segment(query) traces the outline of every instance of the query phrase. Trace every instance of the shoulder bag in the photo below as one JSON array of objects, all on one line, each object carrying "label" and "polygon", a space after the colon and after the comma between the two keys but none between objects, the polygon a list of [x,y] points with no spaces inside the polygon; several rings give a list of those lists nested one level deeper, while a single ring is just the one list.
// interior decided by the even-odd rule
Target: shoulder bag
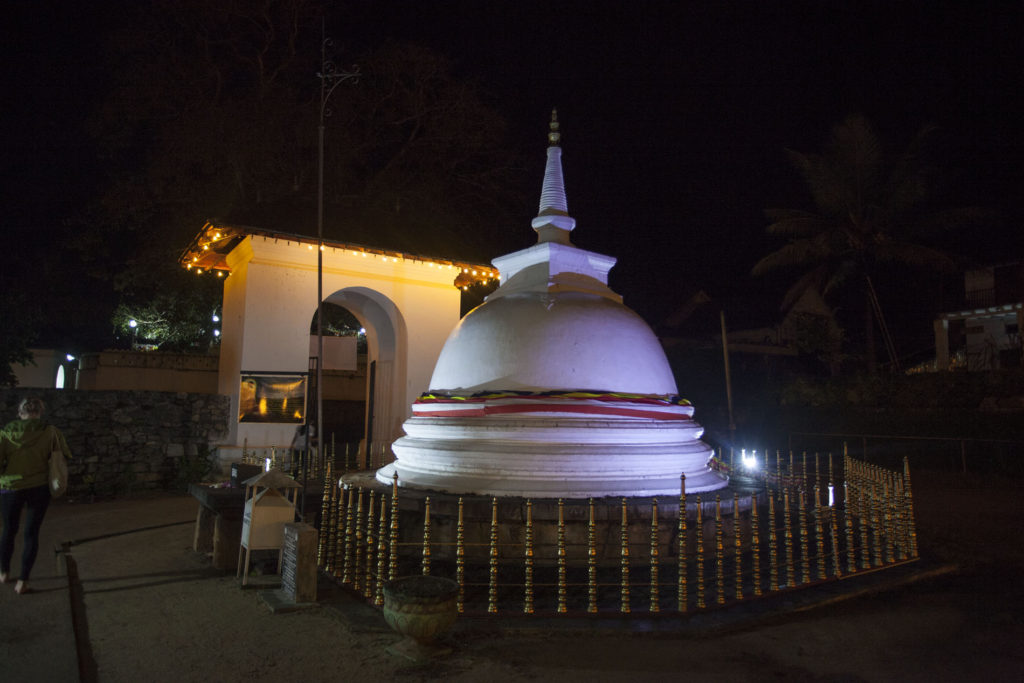
[{"label": "shoulder bag", "polygon": [[68,469],[66,460],[63,451],[60,446],[59,439],[55,429],[52,434],[51,451],[49,459],[49,489],[52,498],[61,498],[66,492],[68,484]]}]

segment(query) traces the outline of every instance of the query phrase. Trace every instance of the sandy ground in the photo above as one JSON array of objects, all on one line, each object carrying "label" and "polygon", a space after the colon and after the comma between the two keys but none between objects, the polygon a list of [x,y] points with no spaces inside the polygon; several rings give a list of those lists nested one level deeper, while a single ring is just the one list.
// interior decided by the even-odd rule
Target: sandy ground
[{"label": "sandy ground", "polygon": [[58,621],[71,619],[62,600],[78,601],[86,679],[106,682],[416,680],[488,681],[637,681],[694,678],[701,681],[1024,680],[1024,592],[1019,579],[1024,557],[1019,541],[1024,505],[1016,483],[918,475],[915,481],[921,548],[931,567],[955,560],[963,570],[817,609],[731,623],[709,633],[694,633],[691,629],[645,633],[623,628],[564,629],[556,623],[463,619],[448,640],[455,650],[451,657],[433,664],[416,665],[388,653],[385,648],[398,640],[375,611],[326,586],[317,609],[273,615],[259,598],[259,590],[241,590],[236,580],[211,569],[207,558],[190,550],[195,500],[177,496],[56,506],[46,524],[44,541],[77,540],[72,550],[81,581],[79,593],[57,574],[54,559],[40,556],[33,596],[14,596],[6,585],[0,592],[0,658],[12,681],[77,680],[73,673],[40,664],[68,638],[70,623],[43,623],[46,613]]}]

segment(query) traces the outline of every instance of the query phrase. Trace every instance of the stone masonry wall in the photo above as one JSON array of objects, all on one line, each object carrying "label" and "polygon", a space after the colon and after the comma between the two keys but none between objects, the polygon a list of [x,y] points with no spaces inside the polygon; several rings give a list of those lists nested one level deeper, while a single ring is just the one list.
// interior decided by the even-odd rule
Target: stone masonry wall
[{"label": "stone masonry wall", "polygon": [[70,462],[70,495],[116,495],[142,490],[162,490],[184,487],[187,482],[206,472],[206,461],[217,441],[228,434],[229,402],[226,396],[205,394],[137,391],[89,391],[0,388],[0,424],[17,419],[17,405],[26,395],[39,396],[46,404],[45,419],[59,428],[65,435],[73,456]]}]

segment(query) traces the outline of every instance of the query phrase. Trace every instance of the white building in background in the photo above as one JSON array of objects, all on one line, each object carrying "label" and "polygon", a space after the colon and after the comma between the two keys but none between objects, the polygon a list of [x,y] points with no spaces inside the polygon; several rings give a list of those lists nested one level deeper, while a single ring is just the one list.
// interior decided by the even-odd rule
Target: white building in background
[{"label": "white building in background", "polygon": [[1024,260],[1012,263],[967,271],[964,278],[965,294],[964,305],[960,310],[943,313],[934,322],[936,357],[936,370],[964,369],[972,371],[1022,367],[1021,329],[1024,324]]}]

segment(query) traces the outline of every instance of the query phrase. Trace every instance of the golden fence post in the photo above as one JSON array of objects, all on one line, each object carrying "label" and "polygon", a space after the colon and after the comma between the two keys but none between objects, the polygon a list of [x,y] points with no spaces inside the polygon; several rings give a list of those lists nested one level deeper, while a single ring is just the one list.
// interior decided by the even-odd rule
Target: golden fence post
[{"label": "golden fence post", "polygon": [[817,576],[818,580],[824,580],[826,577],[826,566],[824,536],[824,530],[822,517],[824,513],[821,503],[820,494],[820,486],[816,481],[814,487],[814,502],[815,528],[817,560]]},{"label": "golden fence post", "polygon": [[375,564],[374,560],[375,540],[374,534],[375,510],[375,491],[370,490],[365,539],[366,547],[365,555],[364,590],[364,597],[368,599],[373,598],[373,571]]},{"label": "golden fence post", "polygon": [[891,510],[892,494],[892,488],[890,485],[889,471],[884,471],[881,482],[882,498],[883,527],[884,535],[884,562],[891,565],[894,561],[894,538],[893,527],[894,517]]},{"label": "golden fence post", "polygon": [[356,512],[354,540],[355,548],[354,552],[355,556],[352,569],[352,582],[353,588],[358,594],[362,589],[362,572],[364,549],[365,528],[364,527],[364,491],[362,487],[358,487],[357,507]]},{"label": "golden fence post", "polygon": [[814,479],[815,485],[820,484],[820,468],[819,453],[815,451],[814,456]]},{"label": "golden fence post", "polygon": [[762,595],[760,564],[759,518],[756,494],[752,494],[750,499],[751,511],[751,542],[752,564],[753,593],[756,597]]},{"label": "golden fence post", "polygon": [[331,479],[325,476],[320,519],[320,527],[318,535],[318,566],[330,577],[333,573],[336,565],[338,536],[340,527],[338,523],[338,515],[339,507],[336,493],[331,486]]},{"label": "golden fence post", "polygon": [[333,507],[335,511],[333,517],[331,528],[328,533],[328,556],[329,574],[336,579],[341,579],[343,575],[342,566],[344,557],[345,529],[346,520],[345,516],[347,511],[345,495],[345,489],[336,480],[330,483],[335,489]]},{"label": "golden fence post", "polygon": [[828,454],[828,479],[830,490],[834,483],[833,455],[830,451]]},{"label": "golden fence post", "polygon": [[909,459],[904,455],[903,464],[903,485],[905,504],[905,511],[908,527],[909,552],[911,557],[915,559],[918,555],[918,549],[912,492],[909,464]]},{"label": "golden fence post", "polygon": [[905,527],[903,511],[902,477],[900,472],[890,471],[891,501],[891,506],[893,517],[893,530],[896,559],[901,560],[906,559],[905,542]]},{"label": "golden fence post", "polygon": [[[841,568],[840,551],[840,541],[838,529],[837,508],[833,505],[828,506],[829,524],[829,529],[831,541],[832,564],[834,576],[839,577],[843,575]],[[834,491],[834,485],[830,478],[829,483],[829,490]]]},{"label": "golden fence post", "polygon": [[715,548],[716,570],[716,603],[721,605],[725,603],[724,586],[723,525],[722,521],[720,495],[716,493],[715,500]]},{"label": "golden fence post", "polygon": [[735,572],[735,599],[738,601],[743,599],[742,578],[742,540],[739,510],[739,500],[738,493],[734,492],[733,505],[733,524],[735,564],[734,568]]},{"label": "golden fence post", "polygon": [[898,559],[902,561],[908,559],[909,555],[909,530],[907,524],[905,506],[904,507],[905,500],[902,475],[900,472],[893,472],[893,486],[894,508],[896,516],[896,534]]},{"label": "golden fence post", "polygon": [[329,474],[324,480],[321,507],[321,522],[318,537],[318,546],[317,561],[318,567],[329,572],[334,564],[329,557],[329,540],[333,526],[334,516],[332,508],[334,500],[333,491],[330,486],[331,478]]},{"label": "golden fence post", "polygon": [[807,515],[807,501],[804,490],[801,488],[798,492],[798,516],[800,539],[801,561],[801,583],[806,583],[810,582],[809,546],[809,539]]},{"label": "golden fence post", "polygon": [[630,613],[630,554],[628,532],[627,501],[624,496],[621,500],[621,527],[620,532],[621,558],[620,562],[621,570],[620,593],[620,612],[625,613]]},{"label": "golden fence post", "polygon": [[874,566],[882,566],[884,563],[884,519],[883,494],[882,487],[877,470],[872,473],[872,516],[873,538],[873,562]]},{"label": "golden fence post", "polygon": [[344,489],[348,491],[347,502],[345,508],[344,552],[343,572],[341,578],[343,584],[350,584],[352,581],[352,566],[354,546],[354,520],[353,516],[355,508],[353,499],[356,494],[355,488],[345,484]]},{"label": "golden fence post", "polygon": [[490,528],[489,561],[488,613],[497,613],[497,592],[498,548],[498,505],[496,497],[492,497],[492,512]]},{"label": "golden fence post", "polygon": [[697,609],[705,609],[704,579],[703,532],[703,521],[702,498],[698,494],[697,499],[696,525],[696,540],[697,570],[696,574],[697,590]]},{"label": "golden fence post", "polygon": [[776,453],[776,466],[777,486],[780,487],[782,486],[783,477],[781,461],[781,452],[777,448]]},{"label": "golden fence post", "polygon": [[534,574],[533,524],[532,500],[527,499],[526,504],[526,524],[524,540],[524,570],[525,574],[524,587],[524,613],[529,614],[534,614],[534,586],[533,582]]},{"label": "golden fence post", "polygon": [[456,581],[458,585],[457,603],[457,610],[460,614],[464,612],[465,592],[465,545],[464,522],[464,499],[460,496],[457,503],[457,522],[456,545]]},{"label": "golden fence post", "polygon": [[430,516],[430,496],[425,498],[424,516],[422,548],[421,571],[422,575],[429,575],[431,570],[431,544],[430,535],[431,531],[430,527],[431,523]]},{"label": "golden fence post", "polygon": [[655,613],[660,612],[659,569],[660,556],[658,538],[658,504],[656,498],[652,498],[652,516],[650,538],[650,612]]},{"label": "golden fence post", "polygon": [[844,453],[843,463],[844,471],[844,509],[847,514],[852,516],[856,514],[856,506],[855,502],[856,492],[856,484],[854,477],[852,459]]},{"label": "golden fence post", "polygon": [[783,488],[784,526],[784,538],[786,561],[786,582],[787,587],[791,588],[796,584],[795,575],[795,569],[793,549],[793,531],[788,488]]},{"label": "golden fence post", "polygon": [[374,599],[374,604],[378,606],[383,605],[384,600],[383,587],[386,579],[387,559],[387,507],[386,507],[383,493],[381,493],[378,532],[377,562],[376,575],[376,589]]},{"label": "golden fence post", "polygon": [[560,498],[558,502],[557,549],[557,613],[565,613],[567,610],[566,599],[566,574],[567,566],[564,513],[564,500]]},{"label": "golden fence post", "polygon": [[769,494],[768,496],[769,510],[769,517],[768,521],[769,527],[769,591],[773,593],[779,592],[778,573],[777,532],[776,525],[775,502],[775,497]]},{"label": "golden fence post", "polygon": [[594,500],[591,497],[588,501],[588,507],[589,513],[588,520],[587,543],[588,565],[588,605],[587,609],[588,613],[597,613],[597,576],[596,557],[597,553],[596,546],[596,526]]},{"label": "golden fence post", "polygon": [[687,539],[685,474],[681,474],[678,520],[678,543],[677,608],[679,612],[686,612],[688,607],[687,574]]},{"label": "golden fence post", "polygon": [[393,476],[392,486],[390,524],[389,539],[389,571],[388,576],[389,580],[393,580],[397,577],[398,561],[399,516],[398,476],[397,471]]},{"label": "golden fence post", "polygon": [[857,569],[856,562],[854,529],[853,528],[853,516],[850,507],[850,503],[851,499],[849,489],[849,483],[844,480],[844,520],[847,548],[847,573],[851,574],[856,573]]},{"label": "golden fence post", "polygon": [[[870,555],[871,547],[869,543],[868,522],[868,512],[866,506],[865,497],[869,494],[862,482],[858,481],[857,490],[857,509],[859,513],[858,518],[861,545],[860,568],[865,570],[871,568]],[[856,472],[856,464],[854,467]]]}]

